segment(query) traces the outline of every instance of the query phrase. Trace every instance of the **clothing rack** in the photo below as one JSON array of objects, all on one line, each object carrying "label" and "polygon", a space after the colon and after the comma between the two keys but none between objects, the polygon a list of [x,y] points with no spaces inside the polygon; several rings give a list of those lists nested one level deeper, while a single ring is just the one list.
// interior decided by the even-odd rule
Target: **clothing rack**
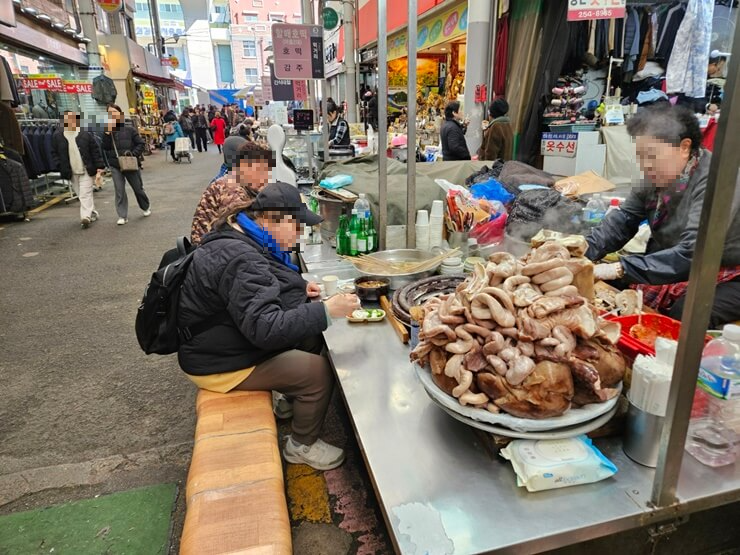
[{"label": "clothing rack", "polygon": [[[54,176],[55,171],[42,173],[38,177],[30,179],[33,190],[34,197],[40,198],[51,197],[55,196],[59,193],[69,195],[64,201],[67,204],[75,201],[79,198],[73,188],[71,181]],[[64,126],[59,118],[27,118],[19,118],[18,122],[21,128],[49,127],[53,129],[57,129]],[[41,195],[38,189],[42,187],[46,190]]]}]

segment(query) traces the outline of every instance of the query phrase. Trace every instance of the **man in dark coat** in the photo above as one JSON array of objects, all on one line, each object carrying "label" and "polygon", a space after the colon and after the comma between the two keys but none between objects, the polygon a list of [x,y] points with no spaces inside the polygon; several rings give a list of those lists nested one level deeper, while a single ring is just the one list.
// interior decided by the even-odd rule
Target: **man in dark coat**
[{"label": "man in dark coat", "polygon": [[102,153],[95,139],[90,132],[81,129],[79,125],[79,114],[73,111],[66,111],[64,115],[64,127],[56,130],[52,137],[51,155],[55,165],[59,170],[62,178],[71,181],[73,189],[80,199],[80,218],[82,229],[86,228],[98,218],[98,213],[95,209],[93,195],[94,179],[104,168]]},{"label": "man in dark coat", "polygon": [[465,130],[460,122],[461,117],[460,110],[460,103],[457,101],[452,101],[445,106],[445,121],[442,126],[441,131],[442,154],[445,161],[458,160],[470,160],[471,158],[465,138]]},{"label": "man in dark coat", "polygon": [[489,115],[490,119],[483,133],[483,140],[480,148],[478,154],[480,160],[495,160],[500,159],[504,161],[508,161],[512,159],[513,149],[513,132],[511,126],[509,117],[507,115],[509,108],[508,103],[502,98],[498,98],[492,102],[489,108]]}]

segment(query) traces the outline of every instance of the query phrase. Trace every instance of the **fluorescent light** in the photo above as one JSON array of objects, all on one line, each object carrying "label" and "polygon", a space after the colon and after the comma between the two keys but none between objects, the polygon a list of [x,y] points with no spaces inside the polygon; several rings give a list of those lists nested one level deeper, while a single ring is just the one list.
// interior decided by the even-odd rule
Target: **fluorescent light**
[{"label": "fluorescent light", "polygon": [[38,13],[38,11],[36,8],[30,7],[22,7],[21,10],[23,13],[31,15],[34,15]]},{"label": "fluorescent light", "polygon": [[65,26],[65,25],[59,22],[54,22],[53,24],[52,22],[52,27],[57,30],[63,30]]},{"label": "fluorescent light", "polygon": [[41,56],[40,55],[38,59],[41,61],[44,61],[45,59],[45,57]]},{"label": "fluorescent light", "polygon": [[447,48],[443,47],[439,50],[444,51],[446,51],[446,49]]},{"label": "fluorescent light", "polygon": [[79,40],[84,43],[87,44],[91,43],[92,42],[90,38],[82,36]]},{"label": "fluorescent light", "polygon": [[21,5],[21,0],[13,0],[13,3],[17,5]]},{"label": "fluorescent light", "polygon": [[64,29],[64,33],[71,35],[76,35],[77,33],[77,31],[69,27]]},{"label": "fluorescent light", "polygon": [[41,13],[36,15],[37,19],[49,23],[51,22],[51,17],[46,14]]}]

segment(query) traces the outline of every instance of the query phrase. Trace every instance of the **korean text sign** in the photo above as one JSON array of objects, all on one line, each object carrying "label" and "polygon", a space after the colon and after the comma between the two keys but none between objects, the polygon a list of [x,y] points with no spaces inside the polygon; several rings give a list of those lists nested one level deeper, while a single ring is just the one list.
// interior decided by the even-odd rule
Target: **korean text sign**
[{"label": "korean text sign", "polygon": [[323,30],[321,26],[313,25],[273,24],[272,29],[273,51],[275,62],[275,76],[280,79],[298,80],[315,79],[322,79],[324,75],[324,63]]},{"label": "korean text sign", "polygon": [[626,10],[626,0],[568,0],[568,13],[567,17],[568,21],[578,21],[602,19],[624,18]]},{"label": "korean text sign", "polygon": [[577,149],[578,133],[555,133],[547,132],[542,134],[541,141],[541,154],[547,156],[574,157]]}]

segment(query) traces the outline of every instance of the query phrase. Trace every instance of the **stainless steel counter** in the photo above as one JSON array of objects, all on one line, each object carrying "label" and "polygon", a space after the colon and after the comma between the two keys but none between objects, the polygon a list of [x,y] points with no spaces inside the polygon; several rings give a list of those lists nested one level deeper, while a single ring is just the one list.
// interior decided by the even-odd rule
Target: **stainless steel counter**
[{"label": "stainless steel counter", "polygon": [[[717,470],[705,467],[686,454],[677,493],[681,504],[657,510],[648,507],[654,471],[631,461],[622,451],[620,438],[595,441],[599,448],[620,470],[613,478],[594,484],[535,493],[517,487],[515,475],[508,461],[493,460],[471,429],[448,416],[428,399],[408,359],[409,347],[402,345],[389,323],[354,325],[338,319],[324,334],[338,382],[393,542],[398,553],[470,554],[499,552],[528,553],[568,545],[727,503],[740,499],[740,464]],[[310,253],[306,265],[309,273],[315,273],[320,254]]]}]

